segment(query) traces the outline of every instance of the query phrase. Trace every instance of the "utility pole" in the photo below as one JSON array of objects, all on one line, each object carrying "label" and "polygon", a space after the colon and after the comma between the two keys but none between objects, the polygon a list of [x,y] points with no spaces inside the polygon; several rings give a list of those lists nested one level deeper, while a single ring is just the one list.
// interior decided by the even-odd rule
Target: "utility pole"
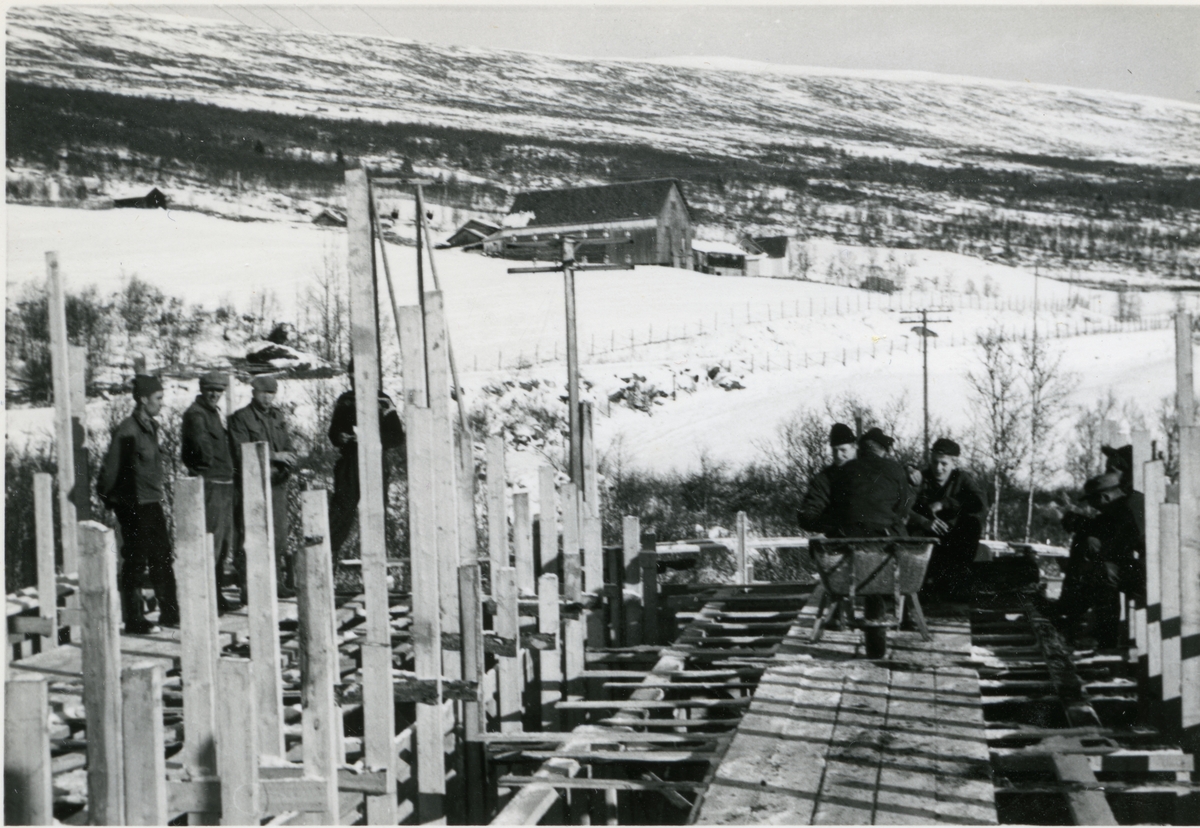
[{"label": "utility pole", "polygon": [[[564,277],[569,420],[569,475],[572,482],[579,486],[583,486],[583,448],[579,394],[579,376],[575,288],[575,271],[616,270],[633,270],[633,264],[577,264],[576,259],[577,249],[587,246],[632,244],[632,238],[617,241],[611,238],[583,239],[564,236],[557,240],[559,265],[509,268],[508,273],[562,272]],[[507,242],[508,249],[532,248],[546,249],[551,242]],[[554,259],[553,252],[547,258]]]},{"label": "utility pole", "polygon": [[929,314],[948,314],[951,309],[941,308],[932,309],[922,308],[901,312],[906,315],[920,314],[920,319],[900,319],[901,324],[920,323],[911,330],[922,338],[923,381],[923,456],[925,463],[929,462],[930,437],[929,432],[929,385],[928,362],[928,339],[939,335],[928,327],[932,324],[949,323],[951,319],[929,319]]}]

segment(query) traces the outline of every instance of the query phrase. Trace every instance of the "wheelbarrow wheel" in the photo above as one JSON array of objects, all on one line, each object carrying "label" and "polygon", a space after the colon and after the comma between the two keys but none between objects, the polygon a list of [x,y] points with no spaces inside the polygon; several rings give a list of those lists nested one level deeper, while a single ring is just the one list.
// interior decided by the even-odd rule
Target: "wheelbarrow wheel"
[{"label": "wheelbarrow wheel", "polygon": [[869,625],[864,627],[865,648],[867,659],[881,659],[886,656],[887,648],[887,627],[880,625]]}]

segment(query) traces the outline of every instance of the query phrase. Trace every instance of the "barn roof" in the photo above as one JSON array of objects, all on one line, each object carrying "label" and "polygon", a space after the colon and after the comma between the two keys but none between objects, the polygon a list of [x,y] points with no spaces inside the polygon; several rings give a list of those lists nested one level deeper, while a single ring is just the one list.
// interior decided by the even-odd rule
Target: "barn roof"
[{"label": "barn roof", "polygon": [[691,246],[693,250],[701,253],[743,257],[747,255],[746,251],[739,247],[730,243],[719,241],[709,241],[696,239],[692,241]]},{"label": "barn roof", "polygon": [[787,255],[787,250],[790,239],[787,235],[782,236],[760,237],[755,237],[753,240],[757,246],[761,248],[762,252],[772,258],[785,258]]},{"label": "barn roof", "polygon": [[658,215],[671,188],[678,187],[681,199],[684,195],[676,179],[657,179],[634,182],[576,188],[517,193],[509,214],[532,213],[532,218],[522,226],[532,227],[652,218]]}]

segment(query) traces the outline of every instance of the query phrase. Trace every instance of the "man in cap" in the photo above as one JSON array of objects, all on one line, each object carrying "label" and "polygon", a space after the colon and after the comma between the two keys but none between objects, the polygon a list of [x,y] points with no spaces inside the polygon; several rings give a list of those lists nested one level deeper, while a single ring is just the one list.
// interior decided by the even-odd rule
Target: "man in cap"
[{"label": "man in cap", "polygon": [[119,583],[126,634],[146,634],[154,628],[144,617],[140,589],[142,578],[148,574],[160,609],[159,625],[178,626],[179,618],[175,579],[172,567],[173,551],[163,508],[164,491],[162,458],[158,441],[158,426],[155,419],[163,407],[163,386],[155,376],[137,375],[133,381],[134,410],[114,431],[99,473],[96,490],[103,503],[115,512],[122,534],[122,564]]},{"label": "man in cap", "polygon": [[1068,638],[1076,636],[1089,609],[1094,610],[1093,636],[1099,648],[1112,649],[1120,645],[1120,592],[1134,598],[1144,598],[1145,580],[1144,570],[1145,544],[1144,532],[1130,504],[1130,496],[1122,487],[1121,475],[1116,471],[1088,479],[1081,500],[1095,513],[1091,515],[1071,511],[1063,516],[1062,526],[1073,533],[1067,569],[1058,606]]},{"label": "man in cap", "polygon": [[236,492],[234,481],[234,467],[229,436],[219,410],[219,404],[228,382],[227,375],[212,371],[199,378],[199,395],[183,415],[181,433],[181,458],[191,475],[204,478],[206,531],[213,535],[218,612],[223,613],[232,608],[220,590],[227,562],[234,565],[238,586],[245,591],[244,561],[237,546],[235,526]]},{"label": "man in cap", "polygon": [[970,475],[958,467],[961,448],[955,441],[944,437],[936,440],[931,449],[930,468],[924,475],[909,522],[910,534],[940,539],[931,556],[923,591],[925,598],[946,597],[959,600],[969,600],[973,577],[972,566],[989,509],[986,494]]},{"label": "man in cap", "polygon": [[1117,473],[1120,477],[1120,487],[1127,494],[1126,507],[1137,522],[1140,532],[1144,538],[1145,530],[1145,506],[1143,493],[1134,489],[1133,482],[1133,446],[1128,444],[1117,448],[1107,445],[1101,445],[1101,451],[1106,457],[1105,473]]},{"label": "man in cap", "polygon": [[[351,388],[339,396],[335,404],[328,433],[331,443],[341,452],[334,469],[334,490],[329,503],[329,515],[332,554],[336,560],[355,523],[360,495],[358,463],[357,416],[354,380],[354,364],[352,359],[348,369]],[[404,429],[398,412],[391,398],[380,389],[377,395],[381,446],[385,451],[403,446],[405,441]],[[388,463],[384,461],[384,489],[388,487]]]},{"label": "man in cap", "polygon": [[860,449],[877,457],[891,457],[895,439],[887,435],[878,427],[872,427],[865,432],[859,442]]},{"label": "man in cap", "polygon": [[251,381],[252,399],[250,404],[229,416],[229,430],[237,481],[241,485],[241,446],[246,443],[266,442],[269,447],[269,456],[275,554],[279,593],[285,597],[294,594],[291,562],[288,552],[288,483],[296,460],[283,411],[273,404],[278,388],[277,379],[269,376],[257,376]]},{"label": "man in cap", "polygon": [[844,475],[843,468],[857,457],[858,448],[853,430],[843,423],[835,423],[830,430],[830,443],[833,461],[810,480],[809,487],[798,515],[799,526],[807,531],[833,535],[838,532],[834,511],[831,507],[835,490],[835,480],[839,481]]}]

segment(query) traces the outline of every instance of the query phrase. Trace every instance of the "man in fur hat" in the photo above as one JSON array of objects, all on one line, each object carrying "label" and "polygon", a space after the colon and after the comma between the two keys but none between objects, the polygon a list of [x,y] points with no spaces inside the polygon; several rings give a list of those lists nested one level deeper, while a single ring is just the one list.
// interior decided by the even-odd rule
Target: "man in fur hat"
[{"label": "man in fur hat", "polygon": [[126,634],[145,634],[153,630],[151,623],[144,617],[140,589],[142,579],[147,575],[154,589],[160,612],[158,623],[163,626],[179,626],[179,612],[173,568],[173,548],[163,509],[164,477],[156,418],[163,407],[163,390],[159,379],[148,375],[137,375],[133,381],[134,411],[114,431],[99,473],[96,490],[103,503],[115,512],[122,534],[122,564],[119,583]]},{"label": "man in fur hat", "polygon": [[204,491],[206,530],[213,535],[218,612],[222,614],[232,608],[221,591],[226,565],[233,564],[237,583],[244,593],[245,587],[244,557],[238,545],[235,528],[235,513],[238,507],[234,479],[234,466],[229,437],[218,406],[228,384],[227,375],[211,371],[200,378],[198,395],[183,417],[181,431],[181,450],[182,460],[190,474],[204,478]]},{"label": "man in fur hat", "polygon": [[269,445],[269,455],[275,554],[278,577],[277,589],[282,597],[294,595],[294,584],[291,562],[288,552],[288,481],[297,462],[284,414],[273,402],[278,389],[277,379],[269,376],[257,376],[252,381],[252,402],[229,417],[229,429],[237,482],[241,484],[241,446],[246,443],[264,442]]}]

